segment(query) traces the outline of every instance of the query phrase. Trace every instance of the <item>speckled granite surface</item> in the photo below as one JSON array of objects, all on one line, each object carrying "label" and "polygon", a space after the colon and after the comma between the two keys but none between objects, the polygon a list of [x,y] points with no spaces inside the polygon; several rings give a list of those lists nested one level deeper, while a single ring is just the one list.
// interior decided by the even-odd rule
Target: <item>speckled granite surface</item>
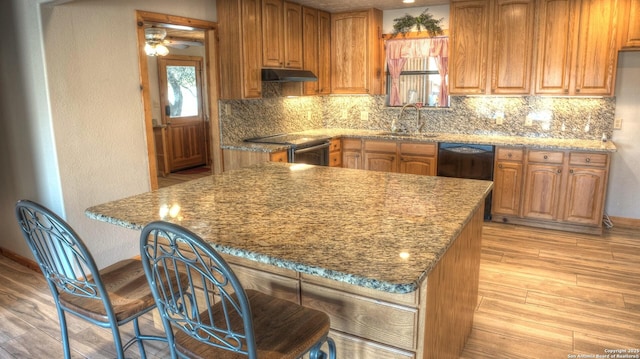
[{"label": "speckled granite surface", "polygon": [[[298,132],[302,134],[333,137],[359,137],[371,139],[382,139],[423,142],[446,142],[463,143],[486,144],[500,146],[524,146],[530,148],[536,148],[604,152],[616,152],[616,145],[611,141],[604,142],[600,140],[548,138],[513,136],[495,135],[496,134],[478,135],[443,133],[437,133],[435,138],[428,134],[403,136],[396,136],[383,133],[386,131],[344,129],[330,129],[322,128],[318,129]],[[283,146],[268,145],[240,142],[225,144],[221,147],[229,149],[270,152],[281,150]]]},{"label": "speckled granite surface", "polygon": [[187,227],[214,245],[221,252],[301,272],[388,292],[405,293],[416,290],[462,229],[492,187],[492,182],[288,164],[268,163],[260,166],[227,172],[88,208],[85,214],[91,218],[138,230],[151,221],[163,219]]}]

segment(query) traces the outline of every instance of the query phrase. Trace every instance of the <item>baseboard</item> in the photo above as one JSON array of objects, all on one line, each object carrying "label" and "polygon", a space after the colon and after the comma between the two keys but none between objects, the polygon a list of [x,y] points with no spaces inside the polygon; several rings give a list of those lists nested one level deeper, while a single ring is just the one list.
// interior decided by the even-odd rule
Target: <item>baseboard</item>
[{"label": "baseboard", "polygon": [[609,216],[609,218],[613,224],[614,227],[617,227],[631,229],[640,229],[640,219],[638,219],[619,217]]},{"label": "baseboard", "polygon": [[42,273],[39,266],[36,261],[26,257],[20,255],[12,251],[2,247],[0,247],[0,255],[4,256],[24,266],[37,272]]}]

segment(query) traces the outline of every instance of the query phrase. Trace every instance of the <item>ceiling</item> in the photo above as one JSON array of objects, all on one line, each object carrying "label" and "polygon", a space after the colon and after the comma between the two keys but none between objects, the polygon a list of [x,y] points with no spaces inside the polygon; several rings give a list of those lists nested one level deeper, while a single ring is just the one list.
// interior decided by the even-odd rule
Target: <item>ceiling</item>
[{"label": "ceiling", "polygon": [[375,8],[382,10],[402,9],[403,8],[422,7],[438,5],[449,4],[449,0],[417,0],[413,3],[407,4],[403,3],[402,0],[295,0],[293,1],[303,5],[316,8],[330,12],[337,12]]}]

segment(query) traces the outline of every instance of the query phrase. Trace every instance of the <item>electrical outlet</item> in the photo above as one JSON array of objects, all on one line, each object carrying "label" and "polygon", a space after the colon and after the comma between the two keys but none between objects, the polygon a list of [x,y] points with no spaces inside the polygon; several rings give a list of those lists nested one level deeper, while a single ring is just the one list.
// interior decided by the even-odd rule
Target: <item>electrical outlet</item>
[{"label": "electrical outlet", "polygon": [[367,111],[361,111],[360,117],[361,121],[367,121],[368,119],[368,115],[369,115]]},{"label": "electrical outlet", "polygon": [[312,119],[312,115],[311,111],[307,111],[307,120],[310,122]]},{"label": "electrical outlet", "polygon": [[504,117],[497,117],[495,120],[496,125],[502,125],[504,122]]},{"label": "electrical outlet", "polygon": [[622,123],[623,119],[621,118],[616,118],[614,121],[614,129],[619,130],[622,128]]},{"label": "electrical outlet", "polygon": [[532,126],[532,122],[533,120],[531,116],[527,116],[525,119],[525,121],[524,126],[528,126],[526,127]]},{"label": "electrical outlet", "polygon": [[231,116],[232,112],[231,105],[229,104],[225,104],[225,115],[227,116]]},{"label": "electrical outlet", "polygon": [[342,119],[346,119],[348,114],[348,113],[346,109],[343,109],[341,113],[341,117]]}]

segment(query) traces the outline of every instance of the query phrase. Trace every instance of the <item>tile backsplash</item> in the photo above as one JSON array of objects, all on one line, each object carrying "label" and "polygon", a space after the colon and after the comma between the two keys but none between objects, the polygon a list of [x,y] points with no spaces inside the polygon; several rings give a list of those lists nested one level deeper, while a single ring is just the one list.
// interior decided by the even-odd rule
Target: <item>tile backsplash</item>
[{"label": "tile backsplash", "polygon": [[[604,133],[609,139],[612,135],[615,110],[615,98],[596,98],[521,96],[506,97],[490,96],[451,96],[450,108],[421,108],[420,113],[421,131],[449,133],[580,139],[600,139]],[[280,96],[278,83],[264,83],[263,88],[263,98],[254,100],[220,100],[220,117],[223,144],[239,141],[245,138],[322,128],[338,128],[384,130],[390,130],[392,121],[400,116],[401,108],[385,107],[385,96],[353,95],[310,96],[289,98]],[[402,130],[417,131],[416,111],[413,107],[407,107],[397,126]]]}]

